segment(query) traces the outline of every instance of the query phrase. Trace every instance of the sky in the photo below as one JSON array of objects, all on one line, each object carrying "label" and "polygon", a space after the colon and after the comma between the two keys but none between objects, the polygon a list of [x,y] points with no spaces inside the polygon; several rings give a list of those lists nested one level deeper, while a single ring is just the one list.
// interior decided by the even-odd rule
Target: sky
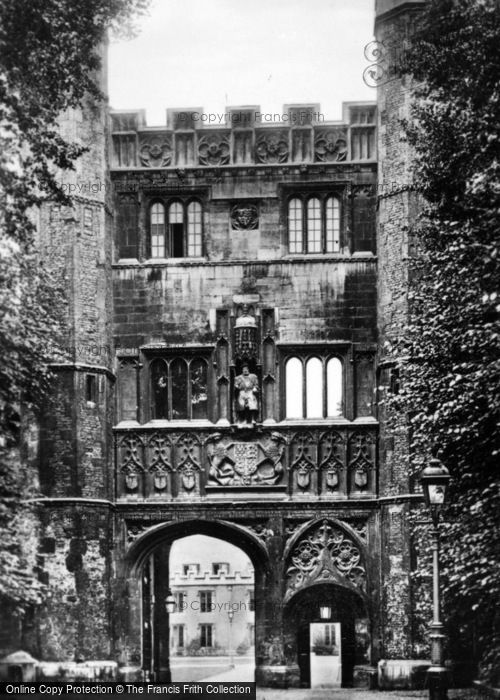
[{"label": "sky", "polygon": [[145,109],[148,126],[165,125],[167,107],[203,107],[205,112],[223,113],[226,106],[260,105],[261,111],[282,113],[282,105],[288,103],[320,103],[325,120],[341,119],[341,101],[375,100],[375,91],[364,84],[362,74],[368,63],[362,50],[373,38],[374,0],[229,0],[152,0],[148,16],[140,19],[138,36],[132,40],[112,40],[109,55],[109,84],[110,106],[115,109]]}]

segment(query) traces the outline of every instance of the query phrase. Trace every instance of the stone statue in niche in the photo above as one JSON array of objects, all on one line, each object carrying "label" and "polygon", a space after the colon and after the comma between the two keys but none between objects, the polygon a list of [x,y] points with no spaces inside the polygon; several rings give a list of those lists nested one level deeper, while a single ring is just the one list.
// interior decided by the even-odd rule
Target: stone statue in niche
[{"label": "stone statue in niche", "polygon": [[258,210],[255,204],[240,204],[232,207],[231,212],[231,225],[233,230],[254,230],[258,228]]},{"label": "stone statue in niche", "polygon": [[256,423],[259,407],[258,396],[259,392],[258,379],[256,375],[250,372],[249,364],[243,363],[242,370],[240,375],[236,376],[234,386],[235,390],[236,404],[237,424],[239,428],[253,427]]}]

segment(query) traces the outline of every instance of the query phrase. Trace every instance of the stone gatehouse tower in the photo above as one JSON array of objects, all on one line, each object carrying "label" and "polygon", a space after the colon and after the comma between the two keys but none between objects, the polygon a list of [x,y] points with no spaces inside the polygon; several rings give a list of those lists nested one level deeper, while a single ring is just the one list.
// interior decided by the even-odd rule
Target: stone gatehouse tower
[{"label": "stone gatehouse tower", "polygon": [[[58,380],[41,434],[40,481],[45,498],[41,506],[40,574],[52,593],[26,637],[33,653],[44,658],[114,658],[123,664],[141,666],[151,679],[168,679],[169,625],[164,603],[168,590],[169,548],[176,539],[191,534],[207,534],[237,545],[250,557],[255,570],[256,681],[259,685],[307,686],[311,683],[309,626],[320,620],[320,605],[330,608],[329,619],[341,625],[342,684],[351,685],[357,668],[388,658],[410,659],[415,655],[407,511],[419,498],[408,478],[405,422],[378,407],[384,388],[398,379],[384,356],[383,345],[405,314],[407,244],[402,231],[415,212],[410,193],[392,186],[403,179],[409,155],[402,147],[398,122],[408,105],[409,85],[396,77],[380,87],[374,103],[344,103],[341,122],[323,121],[319,104],[284,105],[288,121],[263,122],[259,106],[229,107],[227,124],[209,128],[199,119],[203,109],[169,109],[163,126],[146,126],[142,111],[111,112],[94,106],[68,117],[62,127],[91,148],[73,175],[77,194],[72,210],[47,206],[41,213],[41,245],[69,290],[65,344],[72,349],[69,361],[56,366]],[[420,3],[380,0],[375,28],[379,39],[403,37]]]}]

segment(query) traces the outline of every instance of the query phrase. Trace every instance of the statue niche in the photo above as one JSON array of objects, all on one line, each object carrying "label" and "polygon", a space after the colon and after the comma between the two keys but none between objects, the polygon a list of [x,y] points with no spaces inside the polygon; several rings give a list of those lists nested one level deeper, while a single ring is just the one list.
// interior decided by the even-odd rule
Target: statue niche
[{"label": "statue niche", "polygon": [[259,409],[259,384],[257,375],[250,372],[249,364],[245,363],[242,366],[241,373],[235,377],[234,390],[235,388],[235,408],[238,427],[254,427],[257,421]]},{"label": "statue niche", "polygon": [[257,323],[252,309],[245,305],[239,311],[234,328],[234,369],[235,375],[233,387],[234,393],[234,407],[237,426],[241,428],[251,428],[255,426],[259,416],[260,400],[260,385],[257,368],[258,354],[258,346]]}]

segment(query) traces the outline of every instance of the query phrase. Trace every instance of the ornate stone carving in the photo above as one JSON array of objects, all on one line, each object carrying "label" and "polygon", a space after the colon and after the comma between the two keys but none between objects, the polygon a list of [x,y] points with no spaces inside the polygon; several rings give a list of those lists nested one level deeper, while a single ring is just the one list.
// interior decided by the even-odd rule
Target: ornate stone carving
[{"label": "ornate stone carving", "polygon": [[291,538],[304,524],[306,520],[286,519],[285,522],[285,527],[284,532],[287,538]]},{"label": "ornate stone carving", "polygon": [[296,591],[318,581],[330,581],[336,583],[348,582],[363,592],[366,586],[366,573],[359,547],[342,529],[325,519],[304,533],[295,544],[287,559],[286,580],[286,600]]},{"label": "ornate stone carving", "polygon": [[366,541],[367,539],[367,520],[360,521],[362,520],[356,520],[348,523],[357,533],[360,537],[362,539]]},{"label": "ornate stone carving", "polygon": [[211,134],[203,136],[199,141],[198,146],[198,156],[200,164],[210,166],[220,166],[229,163],[230,155],[230,149],[228,137],[221,135]]},{"label": "ornate stone carving", "polygon": [[266,543],[269,538],[274,536],[274,531],[266,526],[268,525],[264,523],[256,523],[254,524],[245,524],[246,527],[253,532],[265,543]]},{"label": "ornate stone carving", "polygon": [[288,161],[289,152],[288,139],[288,134],[285,132],[271,132],[267,134],[261,134],[258,139],[255,150],[257,162],[273,164],[274,163],[283,163]]},{"label": "ornate stone carving", "polygon": [[177,470],[180,475],[180,482],[183,490],[189,493],[195,490],[197,483],[198,479],[197,472],[197,468],[195,464],[190,461],[186,460]]},{"label": "ornate stone carving", "polygon": [[312,432],[307,431],[305,432],[295,433],[292,438],[291,444],[292,446],[292,469],[298,467],[300,464],[305,463],[311,467],[316,469],[316,435]]},{"label": "ornate stone carving", "polygon": [[345,130],[331,130],[327,131],[322,131],[315,137],[315,161],[328,162],[345,161],[347,157],[347,134]]},{"label": "ornate stone carving", "polygon": [[169,490],[172,470],[173,472],[171,451],[172,449],[171,443],[167,436],[155,432],[148,440],[148,470],[152,475],[153,486],[156,493],[163,494]]},{"label": "ornate stone carving", "polygon": [[247,305],[239,309],[234,329],[234,359],[239,362],[258,359],[257,323],[253,312],[253,308],[249,309]]},{"label": "ornate stone carving", "polygon": [[302,432],[293,435],[291,443],[291,470],[294,474],[295,485],[303,492],[308,491],[312,484],[312,474],[317,470],[317,440],[315,435],[311,432]]},{"label": "ornate stone carving", "polygon": [[373,435],[368,433],[355,432],[349,439],[349,463],[348,467],[351,480],[351,489],[359,491],[368,491],[371,485],[371,473],[374,469],[375,465],[374,460],[374,449],[375,439]]},{"label": "ornate stone carving", "polygon": [[163,435],[160,433],[155,433],[149,438],[148,443],[149,458],[148,463],[150,471],[155,469],[158,470],[172,470],[172,465],[171,452],[172,446],[168,435]]},{"label": "ornate stone carving", "polygon": [[231,486],[273,485],[281,480],[284,469],[283,463],[284,437],[277,433],[273,433],[263,441],[253,442],[232,441],[228,438],[221,438],[221,434],[215,434],[207,442],[207,455],[209,463],[209,474],[208,483],[212,485]]},{"label": "ornate stone carving", "polygon": [[345,440],[340,432],[334,431],[322,435],[320,439],[320,463],[319,468],[320,472],[321,494],[333,494],[339,491],[341,484],[342,474],[345,467]]},{"label": "ornate stone carving", "polygon": [[172,147],[170,141],[167,139],[159,137],[154,137],[146,141],[141,141],[139,156],[141,164],[146,167],[166,167],[170,165],[172,160]]},{"label": "ornate stone carving", "polygon": [[123,475],[125,488],[128,492],[132,493],[137,491],[139,486],[139,482],[144,472],[144,467],[142,457],[143,443],[139,435],[133,434],[127,434],[119,441],[119,466],[121,474]]},{"label": "ornate stone carving", "polygon": [[149,529],[149,525],[139,524],[131,524],[127,526],[127,539],[128,543],[132,543],[134,541]]},{"label": "ornate stone carving", "polygon": [[179,476],[179,485],[184,493],[184,495],[191,495],[200,491],[200,474],[201,470],[200,457],[200,442],[194,434],[184,433],[177,437],[177,466],[176,470]]},{"label": "ornate stone carving", "polygon": [[231,225],[233,230],[254,230],[258,228],[259,222],[259,214],[257,206],[253,204],[240,203],[233,206],[231,210]]}]

